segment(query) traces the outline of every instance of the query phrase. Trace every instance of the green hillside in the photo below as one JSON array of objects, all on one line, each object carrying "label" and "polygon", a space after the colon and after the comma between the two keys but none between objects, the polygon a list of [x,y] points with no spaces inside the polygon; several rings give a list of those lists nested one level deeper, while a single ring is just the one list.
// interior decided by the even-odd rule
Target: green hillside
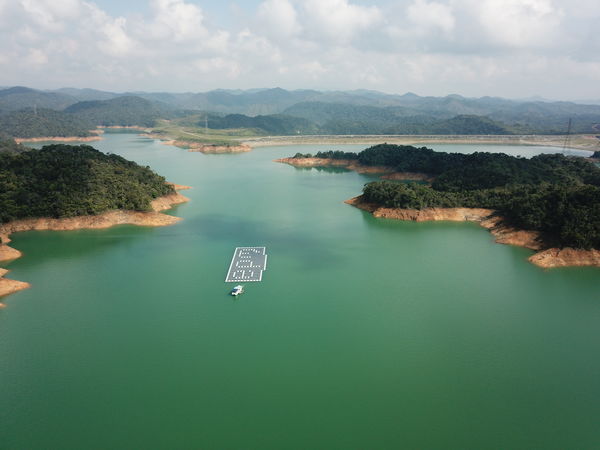
[{"label": "green hillside", "polygon": [[149,167],[143,167],[114,154],[107,155],[89,146],[51,145],[38,150],[31,150],[20,154],[0,152],[0,223],[28,217],[67,217],[98,214],[113,209],[139,210],[144,211],[150,209],[150,202],[157,197],[174,192],[172,186],[166,184],[165,179],[151,171]]},{"label": "green hillside", "polygon": [[[251,117],[239,114],[235,114],[222,117],[210,117],[210,127],[214,129],[235,129],[239,128],[256,129],[264,133],[272,135],[315,134],[319,132],[319,127],[310,121],[305,119],[283,115],[275,115]],[[202,121],[197,125],[202,126]]]},{"label": "green hillside", "polygon": [[378,108],[369,106],[314,103],[303,103],[291,108],[283,115],[272,115],[251,117],[238,114],[223,116],[210,116],[209,124],[212,129],[234,129],[247,128],[254,129],[260,133],[270,135],[321,134],[333,135],[406,134],[435,134],[458,135],[497,134],[495,135],[512,134],[523,129],[512,128],[486,117],[472,116],[458,116],[447,119],[439,119],[428,116],[401,116],[402,112],[394,108]]},{"label": "green hillside", "polygon": [[38,108],[37,110],[29,109],[15,111],[0,115],[0,132],[13,137],[20,138],[51,137],[67,137],[72,136],[85,137],[91,135],[89,130],[94,128],[92,124],[80,117],[60,111]]},{"label": "green hillside", "polygon": [[73,115],[81,119],[98,126],[133,126],[152,127],[158,119],[171,117],[174,113],[170,107],[138,97],[130,96],[126,96],[102,101],[86,101],[77,103],[66,108],[65,112]]},{"label": "green hillside", "polygon": [[57,92],[45,92],[19,86],[0,90],[0,112],[16,111],[27,108],[44,108],[57,110],[61,110],[72,104],[76,103],[77,99],[69,95]]},{"label": "green hillside", "polygon": [[363,197],[365,201],[392,208],[470,207],[494,209],[512,225],[522,229],[541,231],[544,243],[548,246],[583,248],[600,248],[600,169],[582,158],[568,157],[559,154],[549,155],[539,155],[529,159],[501,154],[481,153],[465,154],[436,152],[424,147],[420,148],[382,144],[365,150],[355,156],[362,165],[385,165],[394,167],[401,172],[423,172],[436,177],[430,187],[412,183],[376,182],[368,183],[363,190]]}]

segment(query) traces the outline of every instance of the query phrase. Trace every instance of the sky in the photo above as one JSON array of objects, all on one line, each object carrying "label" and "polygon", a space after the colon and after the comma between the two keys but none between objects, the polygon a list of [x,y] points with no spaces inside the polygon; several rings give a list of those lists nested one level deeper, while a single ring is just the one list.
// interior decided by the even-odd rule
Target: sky
[{"label": "sky", "polygon": [[336,90],[368,89],[401,94],[408,92],[438,96],[458,94],[470,97],[493,96],[512,98],[540,97],[567,100],[600,100],[600,34],[596,30],[600,21],[599,0],[443,0],[212,0],[0,0],[0,86],[22,85],[36,88],[87,87],[118,92],[129,91],[202,92],[217,88],[234,89],[265,88]]}]

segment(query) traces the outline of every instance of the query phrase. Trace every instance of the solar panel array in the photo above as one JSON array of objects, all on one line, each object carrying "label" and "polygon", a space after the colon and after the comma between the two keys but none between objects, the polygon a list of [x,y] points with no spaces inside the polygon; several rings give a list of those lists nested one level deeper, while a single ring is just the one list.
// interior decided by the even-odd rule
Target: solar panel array
[{"label": "solar panel array", "polygon": [[257,282],[262,280],[262,273],[266,268],[267,260],[266,247],[237,247],[234,252],[225,282]]}]

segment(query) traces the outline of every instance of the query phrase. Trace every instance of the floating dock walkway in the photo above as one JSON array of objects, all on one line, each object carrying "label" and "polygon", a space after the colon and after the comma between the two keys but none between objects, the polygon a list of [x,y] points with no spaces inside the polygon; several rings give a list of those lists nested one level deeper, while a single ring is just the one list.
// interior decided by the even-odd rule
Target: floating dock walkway
[{"label": "floating dock walkway", "polygon": [[237,247],[234,252],[225,282],[257,282],[262,280],[262,272],[266,270],[267,260],[266,247]]}]

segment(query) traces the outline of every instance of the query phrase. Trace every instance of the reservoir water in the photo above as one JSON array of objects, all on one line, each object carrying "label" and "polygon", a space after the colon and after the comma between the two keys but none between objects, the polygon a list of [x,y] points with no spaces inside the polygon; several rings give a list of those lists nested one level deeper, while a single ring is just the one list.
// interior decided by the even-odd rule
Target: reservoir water
[{"label": "reservoir water", "polygon": [[[8,307],[0,312],[0,449],[594,449],[600,446],[600,269],[588,268],[542,270],[528,263],[529,250],[496,244],[486,230],[470,223],[411,223],[378,219],[343,203],[374,177],[338,170],[299,169],[271,162],[275,158],[341,146],[271,147],[233,156],[192,153],[131,134],[109,134],[94,146],[149,166],[172,181],[194,187],[183,193],[192,200],[169,212],[185,219],[175,226],[162,228],[116,227],[108,230],[14,234],[12,244],[26,255],[8,265],[12,278],[30,282],[34,287],[4,299]],[[232,286],[223,282],[234,248],[244,246],[266,246],[270,261],[260,283],[247,283],[245,293],[236,299],[227,295]],[[436,149],[454,151],[502,151],[529,156],[549,148],[432,145]],[[364,146],[342,146],[359,150]]]}]

